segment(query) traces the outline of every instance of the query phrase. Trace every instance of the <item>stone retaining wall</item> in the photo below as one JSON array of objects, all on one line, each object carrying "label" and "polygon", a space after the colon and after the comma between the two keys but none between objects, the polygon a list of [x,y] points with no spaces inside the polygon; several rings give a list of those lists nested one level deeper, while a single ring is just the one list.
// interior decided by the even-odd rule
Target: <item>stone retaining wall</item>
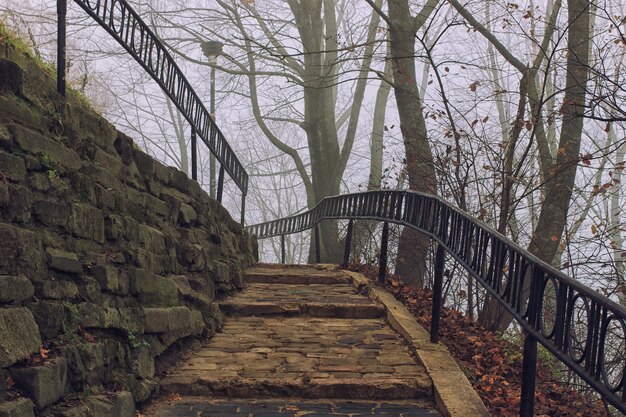
[{"label": "stone retaining wall", "polygon": [[[161,358],[187,336],[212,335],[223,319],[214,296],[242,287],[242,269],[253,263],[253,242],[225,210],[182,172],[163,165],[138,149],[132,141],[71,95],[64,105],[55,91],[55,82],[29,58],[0,43],[0,101],[0,416],[33,416],[33,405],[38,414],[71,416],[134,415],[134,402],[143,402],[157,389],[159,381],[155,370]],[[82,393],[73,407],[59,406],[59,399],[69,393]],[[28,397],[6,402],[7,393],[17,389]],[[101,391],[122,392],[114,396],[96,395]]]}]

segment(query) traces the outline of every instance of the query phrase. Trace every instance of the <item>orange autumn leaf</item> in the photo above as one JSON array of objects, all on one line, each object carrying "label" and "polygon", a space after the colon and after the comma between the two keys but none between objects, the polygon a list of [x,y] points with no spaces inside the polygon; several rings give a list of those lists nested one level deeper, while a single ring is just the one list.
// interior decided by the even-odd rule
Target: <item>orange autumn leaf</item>
[{"label": "orange autumn leaf", "polygon": [[180,394],[174,393],[175,394],[171,394],[168,398],[168,401],[172,402],[176,402],[182,400],[182,398]]},{"label": "orange autumn leaf", "polygon": [[45,349],[42,345],[39,349],[39,354],[41,359],[48,359],[48,357],[49,349]]}]

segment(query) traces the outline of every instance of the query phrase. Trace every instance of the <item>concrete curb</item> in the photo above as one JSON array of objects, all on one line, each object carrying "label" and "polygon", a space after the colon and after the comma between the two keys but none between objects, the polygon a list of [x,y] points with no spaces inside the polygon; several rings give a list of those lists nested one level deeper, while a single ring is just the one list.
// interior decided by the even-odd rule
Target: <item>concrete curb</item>
[{"label": "concrete curb", "polygon": [[442,414],[449,417],[490,417],[491,415],[474,389],[445,346],[441,344],[433,344],[429,342],[429,334],[415,319],[402,303],[396,300],[394,296],[379,287],[375,286],[373,282],[360,273],[344,270],[343,272],[351,278],[355,288],[365,292],[370,298],[383,304],[387,312],[387,319],[392,328],[401,334],[407,342],[415,356],[425,367],[433,382],[434,396],[436,404]]}]

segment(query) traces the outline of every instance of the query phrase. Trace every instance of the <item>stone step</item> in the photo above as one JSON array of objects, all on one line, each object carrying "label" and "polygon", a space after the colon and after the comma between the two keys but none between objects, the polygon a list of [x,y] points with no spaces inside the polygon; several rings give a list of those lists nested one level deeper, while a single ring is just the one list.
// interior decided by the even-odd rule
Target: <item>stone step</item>
[{"label": "stone step", "polygon": [[316,284],[281,284],[253,283],[247,285],[241,293],[220,302],[220,309],[228,315],[235,316],[283,315],[287,316],[306,315],[314,317],[359,318],[376,318],[384,316],[385,310],[383,306],[356,292],[352,285],[338,284],[332,286]]},{"label": "stone step", "polygon": [[247,269],[245,275],[245,282],[250,283],[292,284],[323,284],[327,285],[340,284],[350,284],[351,280],[339,271],[313,267],[293,267],[279,268],[263,266],[259,266]]},{"label": "stone step", "polygon": [[432,404],[422,401],[377,401],[373,400],[363,401],[328,400],[278,399],[249,399],[223,400],[209,399],[202,397],[188,397],[176,401],[166,400],[154,404],[142,414],[147,416],[170,417],[221,416],[236,417],[268,417],[272,416],[281,417],[337,417],[373,415],[388,417],[438,417],[442,415],[434,410]]},{"label": "stone step", "polygon": [[172,394],[238,398],[261,397],[337,398],[352,399],[407,399],[428,398],[432,396],[432,383],[424,368],[415,362],[400,336],[390,329],[383,319],[351,319],[296,317],[232,317],[227,320],[223,330],[179,366],[163,380],[161,390]]},{"label": "stone step", "polygon": [[432,387],[421,386],[418,381],[409,378],[387,379],[380,380],[376,379],[347,378],[343,379],[337,378],[299,378],[289,379],[272,377],[264,378],[248,378],[198,377],[191,385],[186,378],[179,379],[173,378],[167,380],[161,387],[161,391],[166,394],[175,394],[185,396],[204,396],[214,398],[282,398],[289,397],[293,398],[318,399],[390,400],[427,398],[431,396]]},{"label": "stone step", "polygon": [[325,318],[355,318],[362,319],[383,317],[385,314],[385,308],[379,305],[367,305],[346,303],[340,304],[308,302],[309,303],[289,302],[276,303],[268,302],[246,302],[227,301],[218,303],[222,312],[230,316],[295,316],[304,315],[312,317]]}]

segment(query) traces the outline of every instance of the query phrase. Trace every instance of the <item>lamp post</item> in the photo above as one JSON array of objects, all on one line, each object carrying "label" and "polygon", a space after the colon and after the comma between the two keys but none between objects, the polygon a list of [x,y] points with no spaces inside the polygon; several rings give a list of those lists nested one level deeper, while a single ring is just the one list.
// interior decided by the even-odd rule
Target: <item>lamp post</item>
[{"label": "lamp post", "polygon": [[[223,43],[216,41],[209,40],[201,43],[202,52],[207,59],[210,66],[211,66],[210,81],[210,114],[214,121],[216,116],[215,101],[215,76],[216,70],[215,68],[218,56],[222,53]],[[216,157],[211,153],[209,162],[210,176],[210,195],[212,198],[216,198]],[[221,196],[218,196],[218,200],[221,200]]]}]

